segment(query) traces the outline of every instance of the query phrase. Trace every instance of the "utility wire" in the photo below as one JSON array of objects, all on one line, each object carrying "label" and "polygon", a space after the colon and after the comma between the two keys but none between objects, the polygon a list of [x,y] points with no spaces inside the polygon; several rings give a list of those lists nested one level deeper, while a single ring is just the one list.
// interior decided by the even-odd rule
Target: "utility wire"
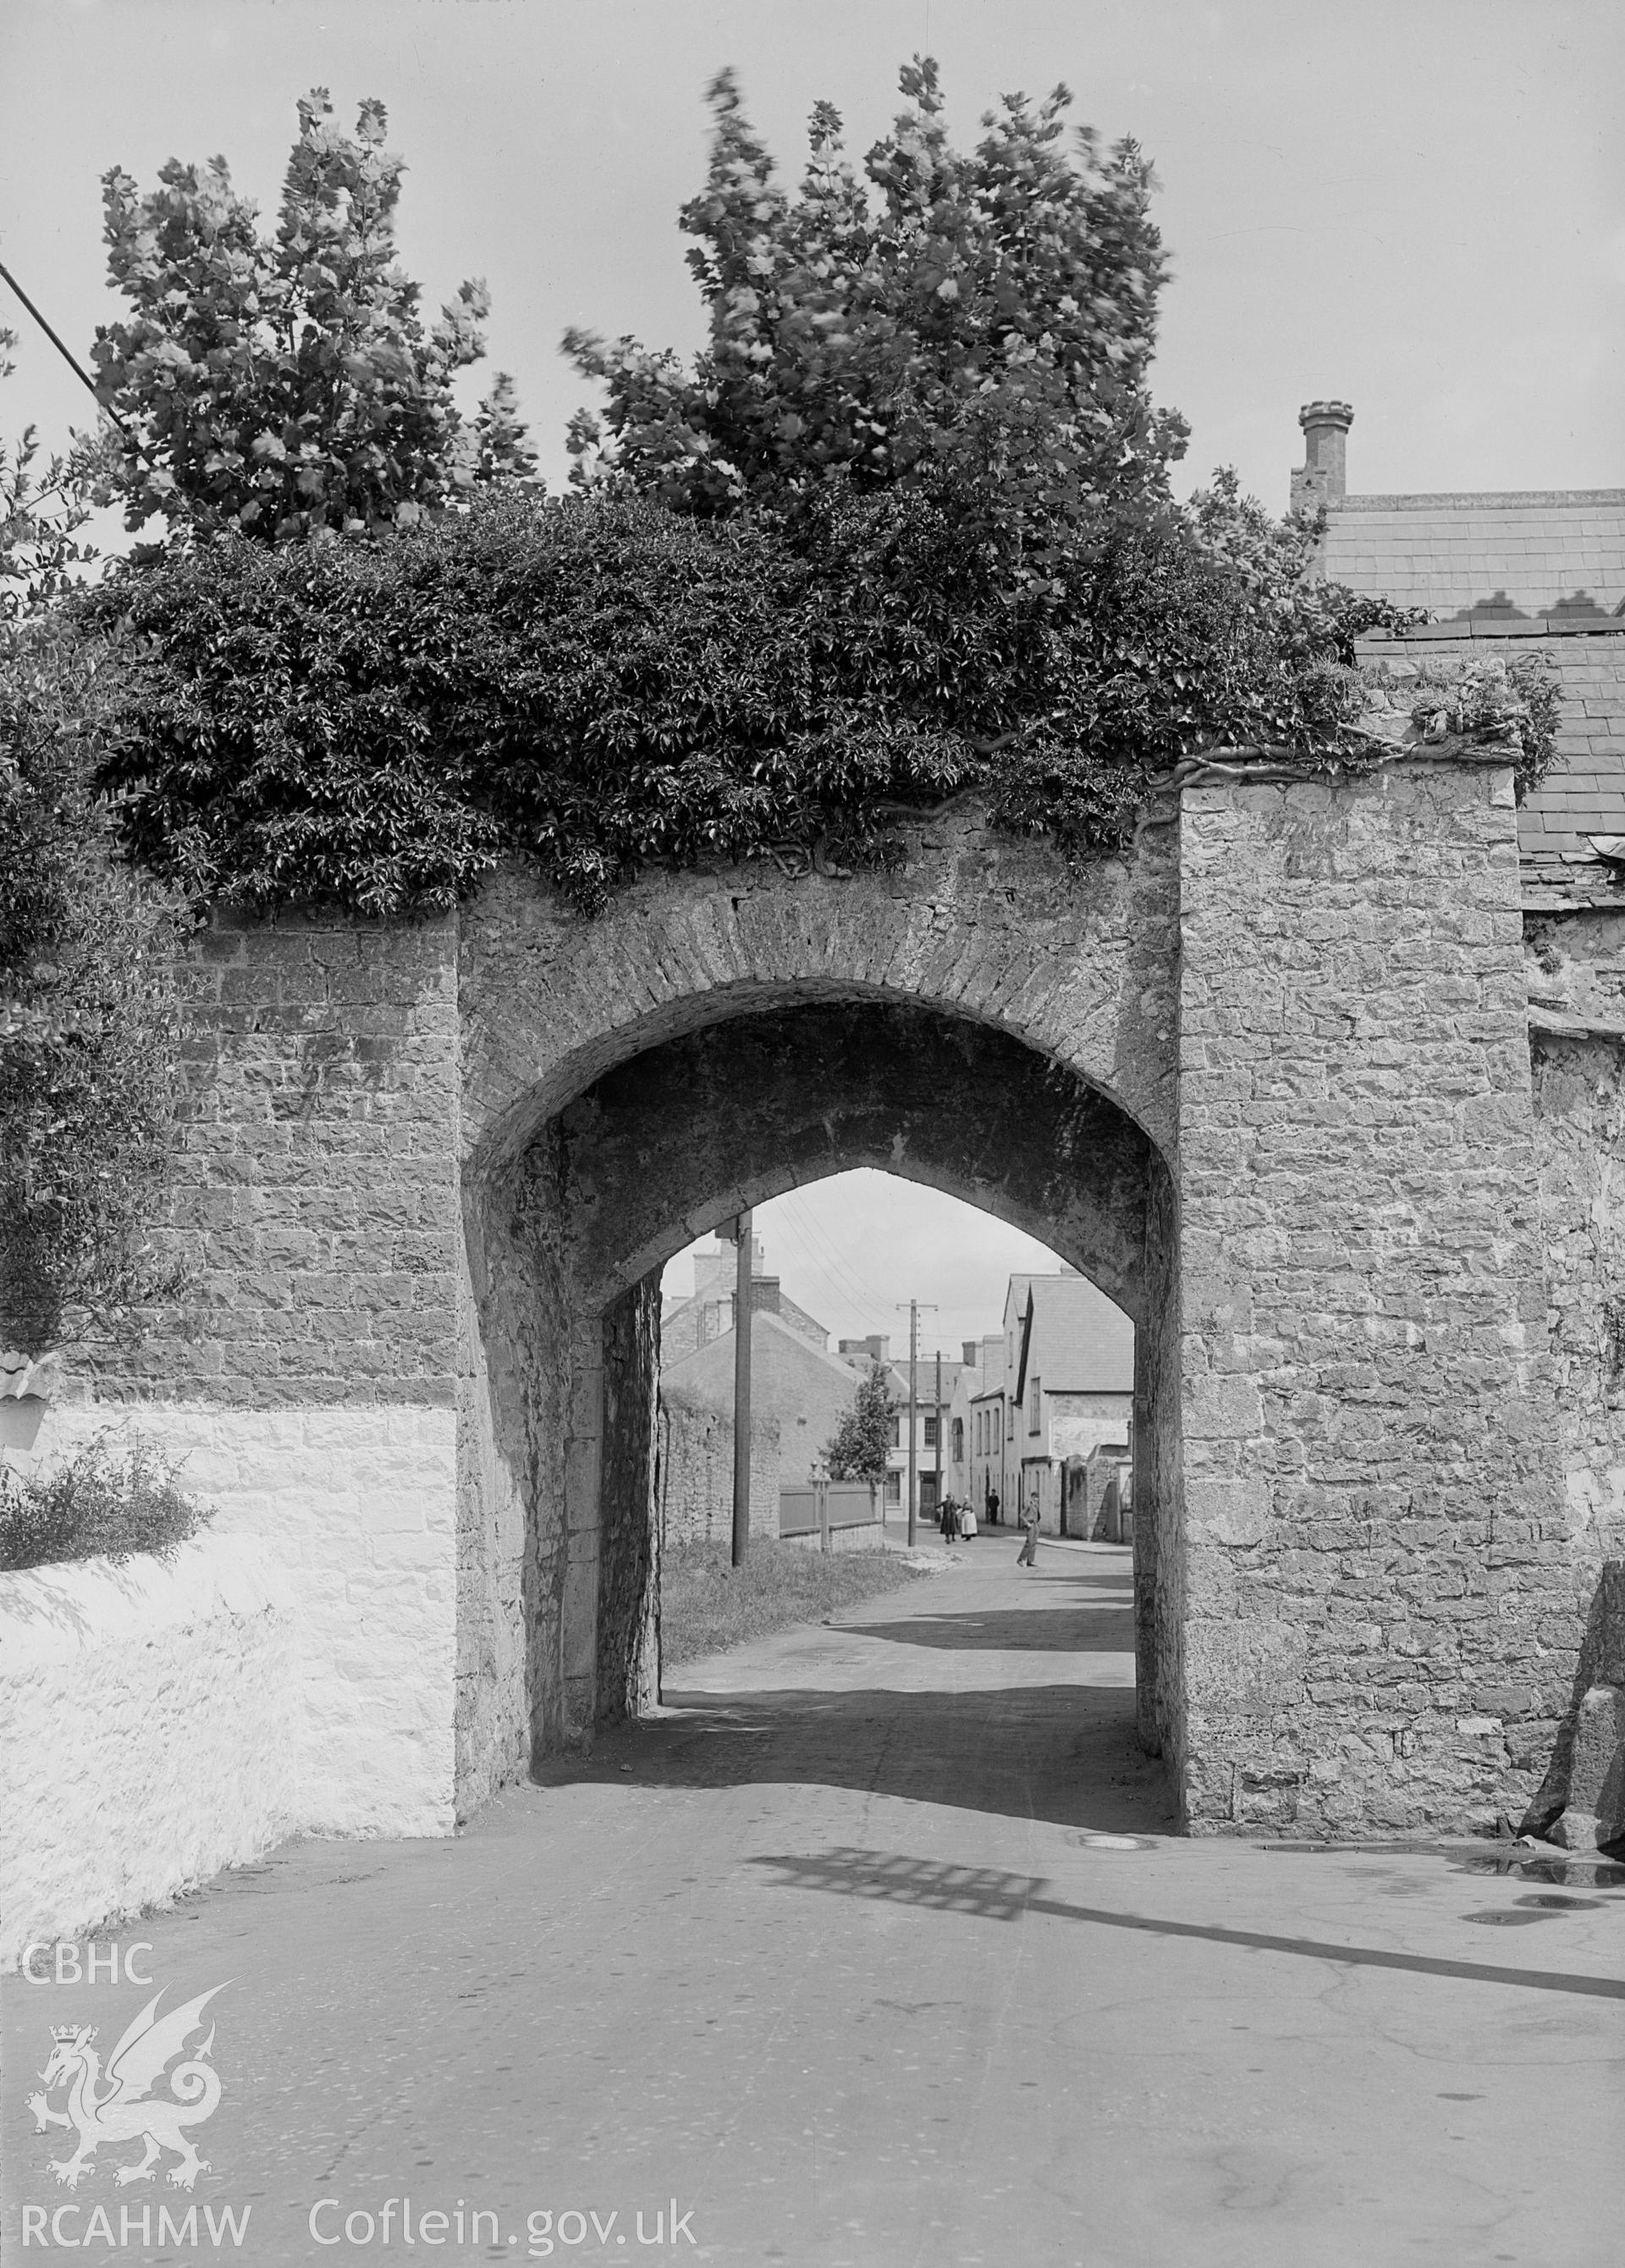
[{"label": "utility wire", "polygon": [[99,410],[114,423],[148,466],[156,469],[155,460],[119,413],[99,400],[95,382],[6,266],[0,261],[0,275],[97,402]]},{"label": "utility wire", "polygon": [[792,1199],[787,1191],[776,1202],[784,1205],[787,1224],[801,1240],[807,1259],[843,1305],[854,1305],[871,1317],[886,1312],[886,1305],[849,1264],[813,1217]]},{"label": "utility wire", "polygon": [[798,1219],[805,1211],[805,1231],[824,1247],[832,1263],[858,1295],[863,1305],[876,1316],[890,1316],[893,1303],[863,1273],[833,1239],[809,1206],[803,1208],[798,1191],[796,1196],[796,1212]]},{"label": "utility wire", "polygon": [[[820,1263],[816,1250],[810,1253],[816,1265],[827,1276],[842,1305],[853,1306],[871,1322],[884,1321],[889,1332],[890,1306],[844,1257],[812,1217],[803,1213],[801,1207],[788,1203],[789,1219],[808,1246],[821,1246],[827,1257]],[[787,1204],[788,1193],[776,1202]]]}]

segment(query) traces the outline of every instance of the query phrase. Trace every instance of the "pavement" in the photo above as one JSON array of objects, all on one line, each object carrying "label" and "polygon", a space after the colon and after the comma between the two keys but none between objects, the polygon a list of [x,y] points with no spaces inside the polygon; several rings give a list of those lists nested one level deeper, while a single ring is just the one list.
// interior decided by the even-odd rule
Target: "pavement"
[{"label": "pavement", "polygon": [[[14,2261],[23,2205],[55,2212],[78,2258],[307,2262],[651,2258],[810,2268],[1615,2268],[1625,2256],[1618,2180],[1625,2140],[1625,1867],[1496,1845],[1323,1846],[1175,1837],[1160,1776],[1134,1746],[1129,1555],[1113,1547],[1041,1548],[1036,1570],[1017,1569],[1015,1535],[994,1530],[945,1556],[942,1571],[845,1613],[682,1669],[660,1714],[494,1800],[453,1842],[294,1843],[138,1927],[151,1985],[6,1986],[5,2230]],[[161,1985],[165,2006],[224,1983],[208,2014],[224,2097],[198,2140],[210,2168],[193,2191],[114,2188],[112,2146],[77,2191],[49,2177],[63,2136],[36,2137],[22,2103],[60,2022],[95,2021],[109,2040]],[[157,2209],[203,2208],[199,2250],[164,2242]],[[208,2210],[252,2210],[241,2242],[208,2242]],[[151,2240],[119,2246],[119,2212],[147,2205]]]}]

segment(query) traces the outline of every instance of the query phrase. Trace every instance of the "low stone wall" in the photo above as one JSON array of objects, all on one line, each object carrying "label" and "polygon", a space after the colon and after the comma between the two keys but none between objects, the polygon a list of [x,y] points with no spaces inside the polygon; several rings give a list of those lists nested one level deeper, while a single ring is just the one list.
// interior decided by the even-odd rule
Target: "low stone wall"
[{"label": "low stone wall", "polygon": [[[674,1545],[729,1539],[732,1531],[733,1431],[731,1416],[664,1395],[661,1405],[660,1447],[661,1469],[659,1507],[665,1543]],[[779,1425],[761,1412],[754,1412],[751,1430],[751,1535],[777,1537],[781,1447]]]},{"label": "low stone wall", "polygon": [[[888,1549],[887,1531],[879,1521],[840,1528],[831,1528],[827,1550],[832,1553],[879,1552]],[[778,1540],[785,1545],[817,1552],[823,1549],[823,1540],[817,1530],[786,1535]]]},{"label": "low stone wall", "polygon": [[[217,1507],[211,1539],[258,1544],[298,1587],[297,1697],[286,1733],[298,1792],[298,1827],[315,1832],[364,1836],[448,1835],[455,1827],[456,1531],[456,1414],[449,1408],[224,1409],[210,1403],[143,1402],[128,1422],[180,1462],[181,1485]],[[110,1425],[106,1406],[51,1407],[27,1455],[11,1455],[21,1470],[54,1466]]]},{"label": "low stone wall", "polygon": [[296,1740],[298,1621],[294,1588],[261,1543],[210,1535],[186,1545],[173,1560],[91,1561],[0,1576],[0,1969],[13,1970],[28,1942],[76,1936],[106,1919],[135,1912],[264,1851],[300,1822]]}]

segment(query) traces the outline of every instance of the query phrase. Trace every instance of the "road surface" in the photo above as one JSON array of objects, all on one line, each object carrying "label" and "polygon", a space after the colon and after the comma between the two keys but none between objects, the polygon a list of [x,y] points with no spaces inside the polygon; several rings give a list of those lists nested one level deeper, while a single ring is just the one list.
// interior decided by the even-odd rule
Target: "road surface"
[{"label": "road surface", "polygon": [[[35,2136],[23,2104],[58,2023],[95,2021],[108,2042],[151,1994],[132,1984],[6,1989],[10,2258],[41,2259],[92,2229],[75,2257],[308,2262],[675,2258],[762,2268],[1386,2268],[1386,2263],[1600,2268],[1621,2258],[1618,2171],[1625,2142],[1625,1867],[1514,1864],[1493,1848],[1310,1850],[1173,1837],[1158,1775],[1134,1747],[1129,1564],[1120,1550],[1042,1550],[1036,1571],[1015,1567],[1016,1537],[996,1530],[962,1548],[958,1564],[820,1628],[794,1630],[679,1673],[662,1716],[497,1799],[454,1842],[292,1845],[134,1931],[165,2005],[224,1984],[210,2011],[224,2097],[198,2141],[210,2169],[194,2191],[113,2183],[133,2148],[106,2146],[77,2191],[49,2176],[62,2135]],[[165,2244],[158,2215],[213,2206],[222,2243]],[[26,2200],[45,2212],[25,2257],[17,2214]],[[240,2244],[217,2213],[252,2208]]]}]

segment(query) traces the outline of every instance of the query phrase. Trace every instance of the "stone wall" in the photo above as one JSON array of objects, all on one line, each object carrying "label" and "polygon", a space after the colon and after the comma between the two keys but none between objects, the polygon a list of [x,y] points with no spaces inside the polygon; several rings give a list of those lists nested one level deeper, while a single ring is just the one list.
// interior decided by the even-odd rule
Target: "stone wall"
[{"label": "stone wall", "polygon": [[28,1455],[10,1453],[19,1469],[47,1469],[99,1433],[136,1430],[180,1462],[180,1484],[217,1508],[210,1535],[259,1549],[298,1587],[296,1671],[286,1736],[302,1830],[341,1834],[437,1835],[454,1826],[457,1453],[454,1411],[397,1405],[234,1410],[220,1405],[150,1401],[117,1408],[53,1404]]},{"label": "stone wall", "polygon": [[1179,1201],[1173,1177],[1161,1159],[1155,1159],[1148,1174],[1143,1313],[1136,1328],[1133,1465],[1136,1722],[1139,1740],[1148,1754],[1173,1758],[1178,1754],[1185,1705],[1185,1560],[1183,1535],[1181,1322]]},{"label": "stone wall", "polygon": [[1548,1259],[1548,1320],[1557,1390],[1569,1543],[1579,1584],[1595,1577],[1604,1558],[1625,1555],[1625,1049],[1619,1041],[1535,1033],[1533,1037],[1535,1137]]},{"label": "stone wall", "polygon": [[114,1400],[136,1398],[262,1408],[452,1404],[460,1220],[456,1154],[460,1112],[455,924],[449,919],[384,928],[290,917],[257,925],[223,914],[200,939],[183,974],[188,998],[182,1151],[169,1250],[186,1270],[184,1307],[159,1319],[143,1342],[92,1341],[74,1366],[80,1391]]},{"label": "stone wall", "polygon": [[36,1462],[53,1462],[116,1415],[185,1460],[184,1484],[220,1506],[219,1533],[261,1537],[303,1584],[298,1747],[303,1824],[332,1832],[444,1833],[454,1823],[452,1696],[457,1643],[457,1421],[459,1297],[463,1251],[457,1155],[460,1105],[455,923],[444,920],[385,928],[295,917],[258,924],[223,916],[198,940],[184,975],[188,1002],[181,1148],[173,1217],[161,1240],[186,1272],[181,1304],[142,1318],[143,1335],[89,1341],[63,1360],[64,1381],[33,1447]]},{"label": "stone wall", "polygon": [[1537,1154],[1547,1250],[1548,1322],[1557,1388],[1567,1553],[1575,1588],[1574,1609],[1586,1633],[1566,1722],[1533,1808],[1537,1822],[1560,1840],[1578,1845],[1625,1833],[1625,911],[1583,906],[1525,920]]},{"label": "stone wall", "polygon": [[456,1725],[460,1815],[527,1769],[533,1755],[558,1747],[570,1736],[569,1682],[591,1681],[596,1664],[596,1631],[577,1631],[567,1665],[563,1629],[573,1552],[576,1598],[587,1616],[595,1615],[596,1547],[583,1506],[597,1501],[602,1362],[599,1317],[579,1314],[573,1292],[564,1213],[562,1152],[555,1130],[501,1177],[467,1176],[463,1366],[459,1388],[459,1656]]},{"label": "stone wall", "polygon": [[[296,1754],[309,1822],[361,1831],[442,1832],[492,1790],[651,1690],[651,1469],[662,1482],[644,1279],[685,1243],[768,1195],[858,1163],[913,1175],[1033,1228],[1136,1318],[1136,1617],[1143,1736],[1170,1756],[1193,1829],[1322,1831],[1478,1825],[1533,1800],[1574,1703],[1580,1634],[1622,1491],[1600,1318],[1612,1314],[1614,1056],[1572,1066],[1554,1044],[1530,1079],[1511,783],[1493,764],[1408,762],[1338,785],[1211,774],[1148,811],[1130,856],[1074,870],[1046,844],[999,843],[970,805],[906,827],[897,869],[845,877],[759,865],[643,878],[588,924],[533,878],[506,872],[455,918],[388,930],[300,920],[216,925],[191,968],[187,1145],[171,1240],[192,1273],[188,1304],[134,1345],[87,1348],[35,1445],[48,1458],[120,1410],[192,1457],[188,1480],[220,1501],[224,1532],[263,1537],[305,1583]],[[1625,995],[1625,961],[1597,936],[1585,969],[1595,1015]],[[1567,1410],[1559,1432],[1542,1274],[1548,1236]]]},{"label": "stone wall", "polygon": [[[1143,1187],[1159,1130],[1172,1130],[1175,845],[1170,830],[1148,830],[1131,858],[1076,872],[1047,844],[998,842],[968,806],[901,828],[902,858],[892,872],[831,876],[768,861],[694,874],[648,874],[589,924],[530,876],[503,873],[460,916],[458,981],[464,1066],[461,1130],[468,1271],[460,1410],[464,1429],[458,1785],[465,1804],[546,1749],[584,1738],[614,1699],[599,1691],[601,1623],[621,1571],[606,1557],[606,1474],[622,1455],[625,1412],[607,1395],[605,1328],[614,1303],[685,1244],[777,1191],[858,1163],[892,1167],[1025,1221],[1133,1304],[1143,1237]],[[515,1562],[518,1506],[526,1506],[522,1554]]]},{"label": "stone wall", "polygon": [[299,1592],[263,1545],[208,1535],[182,1547],[171,1565],[146,1556],[117,1565],[101,1559],[0,1576],[0,1970],[12,1970],[30,1941],[76,1938],[100,1923],[167,1900],[227,1866],[246,1863],[306,1821],[297,1756]]},{"label": "stone wall", "polygon": [[1485,1826],[1529,1803],[1568,1706],[1578,1634],[1557,1459],[1525,1005],[1515,819],[1509,773],[1458,762],[1398,766],[1340,786],[1226,781],[1186,788],[1183,828],[1180,1161],[1186,1694],[1176,1756],[1188,1823],[1322,1830]]},{"label": "stone wall", "polygon": [[599,1535],[600,1569],[598,1599],[597,1723],[611,1723],[647,1712],[658,1699],[659,1522],[650,1515],[657,1499],[659,1276],[653,1273],[615,1301],[604,1324],[605,1439]]},{"label": "stone wall", "polygon": [[[660,1485],[657,1501],[661,1534],[667,1545],[732,1540],[734,1433],[730,1413],[668,1395],[662,1399]],[[777,1537],[781,1456],[778,1424],[753,1406],[750,1469],[750,1535]]]}]

